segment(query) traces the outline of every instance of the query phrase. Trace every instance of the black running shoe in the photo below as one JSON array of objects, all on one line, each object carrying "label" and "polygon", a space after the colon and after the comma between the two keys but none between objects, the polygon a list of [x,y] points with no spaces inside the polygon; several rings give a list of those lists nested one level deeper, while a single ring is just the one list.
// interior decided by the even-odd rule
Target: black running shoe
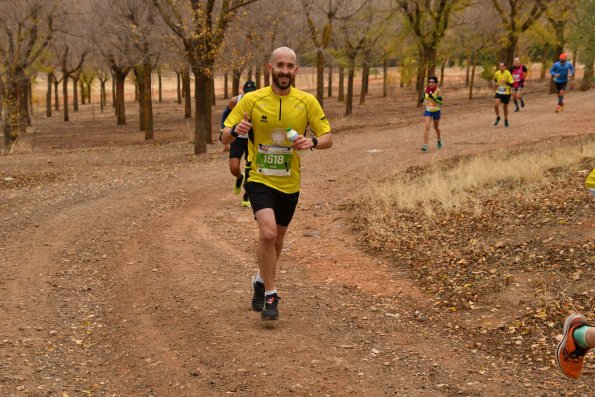
[{"label": "black running shoe", "polygon": [[265,297],[264,307],[261,313],[261,318],[264,320],[278,320],[279,314],[277,306],[280,299],[276,293]]},{"label": "black running shoe", "polygon": [[252,307],[254,311],[262,311],[265,303],[265,287],[263,283],[257,281],[253,281],[253,285],[254,293],[252,301]]},{"label": "black running shoe", "polygon": [[524,109],[525,105],[524,99],[521,99],[521,107],[523,107]]},{"label": "black running shoe", "polygon": [[495,121],[494,126],[497,126],[498,125],[500,121],[500,117],[497,117]]}]

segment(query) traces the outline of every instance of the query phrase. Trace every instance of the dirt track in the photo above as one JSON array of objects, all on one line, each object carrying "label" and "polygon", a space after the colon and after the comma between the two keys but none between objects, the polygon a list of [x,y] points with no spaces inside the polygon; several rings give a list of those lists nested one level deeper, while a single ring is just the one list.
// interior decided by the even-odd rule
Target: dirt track
[{"label": "dirt track", "polygon": [[[334,100],[328,104],[330,124],[337,133],[332,150],[311,153],[306,159],[299,209],[289,230],[280,270],[281,320],[272,327],[264,327],[256,313],[250,311],[250,279],[256,266],[253,251],[257,230],[250,211],[239,207],[239,197],[231,195],[232,181],[220,143],[211,145],[207,154],[195,158],[183,137],[185,126],[171,127],[163,144],[120,145],[118,141],[139,139],[139,132],[101,131],[87,118],[68,130],[55,131],[61,126],[40,121],[40,130],[31,140],[31,153],[0,157],[0,238],[0,312],[0,396],[255,396],[259,395],[336,396],[551,396],[564,394],[589,395],[595,385],[591,364],[581,381],[567,381],[546,361],[539,368],[515,364],[492,357],[465,336],[464,328],[473,326],[459,313],[449,323],[428,316],[429,298],[388,262],[361,252],[350,231],[346,204],[365,187],[394,171],[459,155],[565,136],[593,133],[595,91],[567,94],[567,110],[561,114],[553,113],[554,98],[540,91],[528,96],[526,109],[511,115],[511,128],[491,127],[494,117],[490,99],[468,102],[462,99],[447,101],[442,124],[445,148],[423,156],[419,151],[421,139],[421,113],[402,100],[372,98],[350,119],[343,119]],[[60,149],[57,134],[71,134]],[[111,146],[98,146],[99,142],[117,142]],[[76,150],[77,142],[89,148]]]}]

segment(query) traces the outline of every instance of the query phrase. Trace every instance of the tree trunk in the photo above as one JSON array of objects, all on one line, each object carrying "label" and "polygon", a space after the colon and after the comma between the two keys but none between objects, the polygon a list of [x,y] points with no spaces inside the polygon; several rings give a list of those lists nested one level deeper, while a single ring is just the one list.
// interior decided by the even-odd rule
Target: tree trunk
[{"label": "tree trunk", "polygon": [[584,74],[583,79],[580,86],[580,91],[586,91],[591,89],[594,73],[594,65],[595,59],[593,49],[589,49],[586,51],[580,53],[583,59],[584,67]]},{"label": "tree trunk", "polygon": [[324,97],[323,99],[324,91],[324,53],[322,48],[318,48],[316,54],[316,64],[317,78],[316,97],[319,102],[321,107],[323,107]]},{"label": "tree trunk", "polygon": [[79,110],[78,107],[78,85],[79,77],[77,76],[72,76],[73,86],[73,111],[76,112]]},{"label": "tree trunk", "polygon": [[208,136],[212,135],[211,128],[211,108],[209,94],[210,79],[205,73],[201,73],[197,70],[193,70],[195,81],[195,125],[194,148],[194,154],[207,153],[207,148]]},{"label": "tree trunk", "polygon": [[52,83],[54,86],[54,110],[58,111],[60,110],[59,99],[59,82],[54,75],[54,79]]},{"label": "tree trunk", "polygon": [[520,31],[519,33],[515,33],[508,35],[509,45],[506,49],[505,54],[505,60],[507,67],[513,64],[513,62],[518,44]]},{"label": "tree trunk", "polygon": [[383,97],[387,97],[388,93],[388,59],[385,57],[383,61]]},{"label": "tree trunk", "polygon": [[439,86],[441,86],[442,87],[444,80],[445,66],[447,62],[447,59],[443,59],[445,60],[442,60],[441,65],[440,77]]},{"label": "tree trunk", "polygon": [[28,88],[29,80],[25,75],[24,70],[17,70],[14,72],[7,74],[7,84],[3,87],[3,91],[4,133],[4,137],[5,151],[8,152],[20,134],[25,132],[28,124],[29,113],[28,96]]},{"label": "tree trunk", "polygon": [[104,80],[100,80],[100,110],[102,114],[104,112],[104,108],[106,104],[106,86],[105,88],[106,81]]},{"label": "tree trunk", "polygon": [[416,107],[421,107],[422,103],[419,100],[424,89],[424,83],[426,76],[426,62],[425,53],[421,53],[417,69],[416,84]]},{"label": "tree trunk", "polygon": [[429,47],[424,49],[424,56],[425,64],[427,69],[427,73],[422,80],[422,87],[425,82],[425,78],[436,75],[436,62],[437,52],[435,48]]},{"label": "tree trunk", "polygon": [[353,95],[354,89],[353,84],[354,86],[355,63],[355,57],[351,58],[353,59],[349,59],[348,69],[347,88],[346,106],[346,110],[345,115],[348,116],[353,113]]},{"label": "tree trunk", "polygon": [[[211,80],[210,88],[210,92],[211,102],[212,106],[216,106],[215,86],[215,78],[214,71],[212,71],[210,80]],[[208,142],[211,143],[213,142]]]},{"label": "tree trunk", "polygon": [[365,96],[366,96],[369,72],[369,65],[368,63],[365,59],[362,63],[362,75],[361,84],[360,95],[359,104],[361,105],[365,103]]},{"label": "tree trunk", "polygon": [[158,81],[158,102],[161,103],[163,102],[162,91],[162,78],[161,71],[159,70],[157,71]]},{"label": "tree trunk", "polygon": [[117,103],[116,94],[116,79],[115,75],[113,71],[110,71],[112,76],[112,104],[113,108],[116,108]]},{"label": "tree trunk", "polygon": [[51,72],[47,73],[47,82],[46,101],[46,117],[52,117],[52,86],[53,74],[54,73]]},{"label": "tree trunk", "polygon": [[471,68],[470,74],[469,93],[469,100],[473,99],[474,81],[477,63],[479,57],[477,53],[475,52],[474,51],[470,57],[470,63],[472,63]]},{"label": "tree trunk", "polygon": [[4,98],[4,86],[1,78],[0,80],[0,122],[3,123],[4,121],[3,117],[4,113],[3,114],[4,108],[4,104],[3,106]]},{"label": "tree trunk", "polygon": [[232,73],[232,96],[236,96],[239,95],[239,91],[241,74],[241,70],[235,69],[234,69]]},{"label": "tree trunk", "polygon": [[189,70],[185,69],[182,73],[182,89],[184,97],[185,111],[185,118],[187,119],[192,117],[191,101],[190,84],[190,79]]},{"label": "tree trunk", "polygon": [[344,67],[343,65],[339,65],[339,80],[338,85],[339,83],[338,94],[338,101],[341,102],[345,100],[344,85]]},{"label": "tree trunk", "polygon": [[328,80],[327,95],[330,99],[333,95],[332,93],[333,77],[333,67],[334,66],[330,65],[328,67]]},{"label": "tree trunk", "polygon": [[547,63],[548,59],[548,46],[547,44],[543,46],[540,60],[542,65],[540,73],[540,77],[539,80],[542,81],[545,79],[548,67]]},{"label": "tree trunk", "polygon": [[32,116],[34,112],[33,105],[33,84],[32,80],[36,77],[27,80],[27,112],[28,110],[27,117],[27,126],[31,126],[32,125],[31,120],[31,116]]},{"label": "tree trunk", "polygon": [[[578,66],[578,50],[574,48],[572,58],[572,63],[575,68],[575,70]],[[574,80],[575,79],[575,75],[572,75],[568,77],[570,80]]]},{"label": "tree trunk", "polygon": [[228,72],[225,72],[224,75],[224,88],[223,99],[229,99],[229,95],[228,78]]},{"label": "tree trunk", "polygon": [[85,93],[87,98],[87,103],[90,104],[91,104],[91,95],[93,79],[90,79],[90,81],[85,83],[86,87],[85,89]]},{"label": "tree trunk", "polygon": [[139,117],[139,131],[146,131],[146,127],[145,120],[146,122],[145,114],[145,110],[146,110],[144,102],[145,100],[145,88],[146,90],[145,82],[146,80],[144,76],[144,66],[141,64],[133,67],[133,71],[137,89],[138,93]]},{"label": "tree trunk", "polygon": [[256,65],[255,70],[255,82],[257,89],[261,87],[262,67],[261,65]]},{"label": "tree trunk", "polygon": [[176,70],[177,86],[177,102],[178,104],[182,104],[182,98],[181,79],[181,74],[177,71]]},{"label": "tree trunk", "polygon": [[[152,76],[152,67],[151,62],[147,61],[143,63],[144,92],[143,95],[143,111],[145,131],[145,140],[152,140],[154,137],[154,127],[152,109],[152,86],[151,82]],[[159,71],[157,76],[160,76]]]},{"label": "tree trunk", "polygon": [[[63,89],[63,118],[65,122],[69,121],[68,97],[68,82],[70,78],[70,76],[64,73],[62,81]],[[76,88],[76,83],[75,86]]]},{"label": "tree trunk", "polygon": [[469,87],[470,83],[470,79],[471,61],[471,55],[468,51],[466,58],[467,63],[466,67],[465,80],[465,88]]},{"label": "tree trunk", "polygon": [[133,76],[135,90],[134,93],[134,101],[139,102],[139,83],[137,79]]},{"label": "tree trunk", "polygon": [[128,70],[120,70],[114,72],[115,77],[116,95],[116,99],[115,104],[117,119],[117,125],[126,125],[125,104],[125,93],[124,91],[126,75],[128,74]]},{"label": "tree trunk", "polygon": [[81,96],[81,105],[85,105],[86,101],[86,94],[84,82],[82,78],[79,81]]},{"label": "tree trunk", "polygon": [[364,89],[364,93],[366,96],[369,92],[369,88],[370,70],[370,65],[368,61],[366,61],[365,69],[362,73],[362,81]]}]

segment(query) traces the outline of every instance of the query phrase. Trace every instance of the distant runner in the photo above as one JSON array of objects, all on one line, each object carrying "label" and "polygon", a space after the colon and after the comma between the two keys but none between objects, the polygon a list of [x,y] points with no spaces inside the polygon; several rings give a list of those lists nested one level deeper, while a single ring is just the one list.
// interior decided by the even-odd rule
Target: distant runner
[{"label": "distant runner", "polygon": [[499,106],[501,102],[503,105],[503,109],[505,122],[504,123],[505,127],[509,127],[508,114],[508,105],[511,95],[511,87],[513,86],[514,82],[513,78],[509,70],[507,70],[504,62],[499,63],[499,70],[495,72],[494,80],[497,85],[494,106],[497,117],[495,121],[494,126],[498,125],[500,121],[500,117]]},{"label": "distant runner", "polygon": [[441,149],[443,145],[441,138],[441,132],[439,126],[441,116],[442,98],[440,90],[437,85],[438,84],[438,80],[436,76],[431,76],[428,80],[428,85],[425,89],[424,95],[421,100],[425,105],[424,117],[425,121],[424,137],[424,144],[422,147],[422,152],[429,152],[429,133],[432,121],[432,119],[437,136],[437,148]]},{"label": "distant runner", "polygon": [[[242,156],[247,160],[248,152],[248,135],[244,136],[240,136],[230,144],[229,157],[229,162],[230,172],[237,178],[234,187],[234,194],[240,195],[243,181],[248,179],[241,172],[240,165]],[[243,87],[243,93],[235,97],[231,98],[227,106],[222,115],[221,124],[221,132],[224,127],[224,123],[227,117],[235,106],[242,98],[246,94],[256,90],[256,85],[252,80],[247,80]],[[250,203],[247,192],[244,192],[243,198],[241,204],[244,207],[250,207]]]},{"label": "distant runner", "polygon": [[567,87],[569,76],[574,76],[574,68],[570,62],[567,62],[567,58],[566,54],[562,53],[559,58],[559,61],[554,63],[550,70],[550,73],[556,86],[558,93],[558,103],[555,109],[556,113],[563,111],[564,107],[564,94]]},{"label": "distant runner", "polygon": [[525,81],[528,75],[528,71],[525,65],[522,65],[518,57],[513,60],[513,66],[509,69],[513,78],[514,82],[512,91],[512,95],[515,106],[515,112],[519,112],[519,108],[518,101],[520,100],[521,105],[524,109],[525,104],[524,100],[522,96],[523,90],[525,86]]}]

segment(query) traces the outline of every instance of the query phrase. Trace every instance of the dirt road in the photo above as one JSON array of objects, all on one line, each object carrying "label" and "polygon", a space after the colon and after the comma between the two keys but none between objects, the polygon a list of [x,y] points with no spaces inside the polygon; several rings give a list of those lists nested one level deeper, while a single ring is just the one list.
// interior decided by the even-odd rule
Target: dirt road
[{"label": "dirt road", "polygon": [[[290,396],[546,396],[590,394],[595,384],[593,373],[574,383],[563,378],[548,361],[536,367],[490,355],[464,331],[471,326],[462,313],[447,321],[430,316],[430,298],[390,263],[360,250],[350,229],[347,203],[367,186],[398,170],[461,155],[570,135],[593,134],[595,91],[567,94],[567,109],[561,115],[553,112],[555,99],[540,90],[527,98],[527,108],[511,115],[511,128],[492,127],[494,117],[490,99],[469,102],[463,99],[448,100],[442,121],[445,149],[421,155],[421,113],[404,100],[372,98],[349,119],[342,118],[339,106],[330,100],[328,114],[336,136],[334,149],[311,153],[306,159],[299,208],[288,233],[280,271],[281,319],[273,326],[264,326],[250,307],[250,279],[256,268],[253,250],[258,232],[250,210],[241,209],[220,143],[211,145],[208,154],[195,158],[186,139],[163,139],[161,144],[119,145],[119,139],[138,139],[139,132],[102,131],[87,118],[66,131],[60,125],[41,122],[29,153],[0,157],[0,313],[0,396]],[[172,135],[187,128],[181,123],[168,129]]]}]

